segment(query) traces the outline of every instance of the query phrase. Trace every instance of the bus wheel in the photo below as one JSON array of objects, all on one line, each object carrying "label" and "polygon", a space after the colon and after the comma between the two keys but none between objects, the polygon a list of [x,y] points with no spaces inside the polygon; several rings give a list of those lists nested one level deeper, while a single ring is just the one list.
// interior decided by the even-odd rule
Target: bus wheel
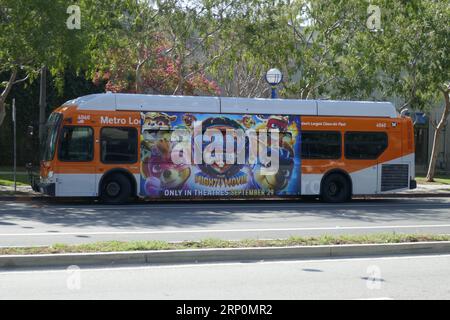
[{"label": "bus wheel", "polygon": [[108,176],[102,181],[100,198],[104,203],[119,204],[126,203],[129,199],[131,197],[132,189],[130,180],[122,174],[113,174]]},{"label": "bus wheel", "polygon": [[324,202],[333,203],[339,203],[347,201],[351,199],[351,195],[350,184],[348,180],[344,175],[337,173],[332,173],[325,178],[322,184],[321,194],[321,198]]}]

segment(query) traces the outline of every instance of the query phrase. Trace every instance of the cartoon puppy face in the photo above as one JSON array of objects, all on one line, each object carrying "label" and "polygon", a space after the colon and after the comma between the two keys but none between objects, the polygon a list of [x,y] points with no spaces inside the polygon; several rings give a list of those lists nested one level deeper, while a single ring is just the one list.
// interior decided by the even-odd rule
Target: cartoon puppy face
[{"label": "cartoon puppy face", "polygon": [[274,174],[268,175],[263,175],[261,169],[262,163],[256,168],[254,178],[258,185],[264,190],[270,190],[279,191],[284,189],[288,184],[292,175],[294,164],[292,156],[292,150],[288,150],[280,147],[280,166],[278,172]]},{"label": "cartoon puppy face", "polygon": [[186,181],[190,175],[190,168],[186,166],[179,166],[171,164],[165,163],[160,164],[155,164],[151,166],[152,174],[158,178],[161,182],[161,186],[166,189],[177,189],[181,187]]},{"label": "cartoon puppy face", "polygon": [[166,189],[181,189],[190,176],[191,170],[189,166],[183,165],[175,165],[174,163],[154,161],[158,159],[152,157],[148,157],[143,161],[141,174],[146,178],[145,189],[147,195],[156,195]]},{"label": "cartoon puppy face", "polygon": [[176,115],[170,116],[169,115],[165,113],[154,112],[151,112],[144,114],[143,117],[144,122],[142,127],[143,133],[147,130],[168,130],[172,128],[171,123],[175,121],[176,121],[177,117]]},{"label": "cartoon puppy face", "polygon": [[170,131],[159,131],[145,130],[142,136],[142,145],[144,149],[149,152],[154,156],[158,156],[160,159],[165,160],[170,158],[170,150],[171,146],[170,141]]},{"label": "cartoon puppy face", "polygon": [[244,115],[242,119],[242,123],[244,126],[244,127],[248,129],[254,126],[256,122],[255,121],[252,116],[248,115]]},{"label": "cartoon puppy face", "polygon": [[193,115],[188,113],[188,114],[183,115],[183,121],[187,128],[192,128],[195,121],[197,121],[197,118]]}]

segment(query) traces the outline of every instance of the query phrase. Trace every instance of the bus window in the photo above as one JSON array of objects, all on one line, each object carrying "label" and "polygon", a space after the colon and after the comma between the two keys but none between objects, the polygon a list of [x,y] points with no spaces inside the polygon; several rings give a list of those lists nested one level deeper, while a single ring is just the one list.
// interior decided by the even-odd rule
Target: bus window
[{"label": "bus window", "polygon": [[63,128],[62,133],[58,156],[61,161],[91,161],[93,158],[93,130],[89,127],[85,127],[67,126]]},{"label": "bus window", "polygon": [[386,149],[388,145],[388,138],[386,132],[347,132],[345,135],[345,157],[348,159],[377,159]]},{"label": "bus window", "polygon": [[301,134],[301,155],[302,159],[341,159],[341,134],[338,132],[316,131],[303,131]]},{"label": "bus window", "polygon": [[106,127],[101,129],[101,161],[104,163],[135,163],[137,160],[137,130],[134,128]]},{"label": "bus window", "polygon": [[62,119],[61,114],[56,113],[52,113],[49,118],[45,127],[44,136],[41,146],[42,153],[41,154],[41,160],[46,161],[53,160],[56,148],[56,144],[58,131],[60,123]]}]

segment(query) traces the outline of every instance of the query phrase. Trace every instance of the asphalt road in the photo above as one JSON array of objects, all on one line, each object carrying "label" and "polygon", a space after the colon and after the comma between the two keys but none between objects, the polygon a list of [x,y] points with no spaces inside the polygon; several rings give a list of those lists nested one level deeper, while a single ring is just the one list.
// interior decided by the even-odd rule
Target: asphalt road
[{"label": "asphalt road", "polygon": [[93,269],[78,269],[74,267],[64,270],[55,270],[0,272],[0,299],[229,299],[233,300],[250,299],[450,299],[450,254],[439,256],[421,256],[378,258],[267,262],[254,263],[210,264],[167,266],[140,266],[121,268]]},{"label": "asphalt road", "polygon": [[300,236],[328,234],[361,234],[385,232],[424,233],[450,233],[450,198],[411,198],[407,199],[383,199],[359,200],[344,204],[325,204],[315,201],[305,202],[283,201],[200,202],[188,203],[143,203],[121,206],[108,206],[94,203],[76,202],[8,202],[0,201],[0,246],[14,246],[47,245],[57,243],[82,243],[109,240],[148,240],[152,239],[173,241],[192,240],[209,238],[236,239],[258,238],[263,239],[285,238],[296,235]]}]

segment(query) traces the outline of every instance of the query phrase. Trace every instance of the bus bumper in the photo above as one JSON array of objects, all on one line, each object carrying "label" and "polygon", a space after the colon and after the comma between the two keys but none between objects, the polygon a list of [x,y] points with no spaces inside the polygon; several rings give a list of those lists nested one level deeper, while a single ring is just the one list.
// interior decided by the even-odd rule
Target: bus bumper
[{"label": "bus bumper", "polygon": [[38,192],[45,194],[49,196],[55,196],[56,192],[56,184],[54,183],[39,183],[37,184],[38,188]]},{"label": "bus bumper", "polygon": [[410,187],[411,191],[412,189],[416,189],[417,188],[417,184],[416,180],[411,180],[410,183]]}]

